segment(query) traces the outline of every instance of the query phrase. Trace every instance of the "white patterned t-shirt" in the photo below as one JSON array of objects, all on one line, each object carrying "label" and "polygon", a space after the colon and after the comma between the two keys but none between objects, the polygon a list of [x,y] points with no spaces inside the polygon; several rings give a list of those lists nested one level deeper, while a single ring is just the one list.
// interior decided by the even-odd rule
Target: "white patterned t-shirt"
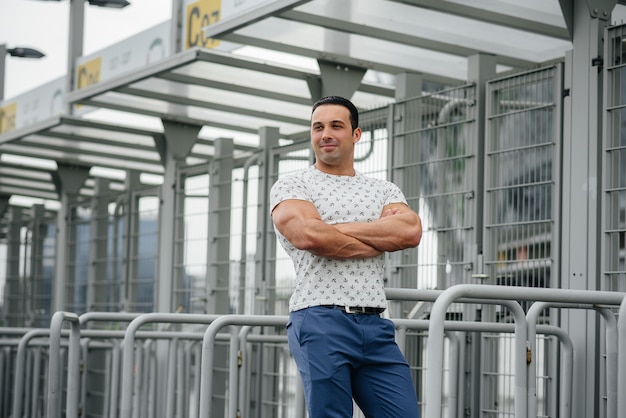
[{"label": "white patterned t-shirt", "polygon": [[[307,251],[298,250],[275,228],[279,241],[294,263],[296,274],[295,289],[290,299],[289,310],[293,311],[313,306],[332,304],[346,306],[386,307],[386,300],[383,283],[384,267],[384,254],[372,258],[339,260],[316,256]],[[329,224],[335,224],[353,222],[370,222],[380,218],[383,207],[391,203],[406,202],[404,195],[396,185],[388,181],[365,176],[357,172],[355,176],[341,176],[326,174],[312,166],[305,170],[279,179],[273,186],[270,193],[270,212],[282,201],[291,199],[310,201],[315,205],[323,221]]]}]

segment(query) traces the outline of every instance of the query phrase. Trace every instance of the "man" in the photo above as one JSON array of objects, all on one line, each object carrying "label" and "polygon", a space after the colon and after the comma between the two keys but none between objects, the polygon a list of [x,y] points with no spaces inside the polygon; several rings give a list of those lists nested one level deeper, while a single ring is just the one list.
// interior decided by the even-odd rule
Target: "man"
[{"label": "man", "polygon": [[292,259],[296,270],[296,286],[289,303],[290,319],[287,325],[289,346],[302,378],[310,418],[333,417],[352,418],[352,398],[367,417],[386,418],[418,418],[419,414],[416,395],[408,365],[395,342],[395,330],[392,322],[379,316],[387,308],[383,284],[384,253],[417,246],[421,238],[421,222],[419,216],[407,206],[405,197],[397,186],[387,181],[366,177],[354,169],[354,148],[363,133],[358,126],[358,110],[348,99],[330,95],[313,104],[311,120],[311,144],[316,157],[316,164],[301,172],[280,178],[271,189],[271,213],[278,239]]}]

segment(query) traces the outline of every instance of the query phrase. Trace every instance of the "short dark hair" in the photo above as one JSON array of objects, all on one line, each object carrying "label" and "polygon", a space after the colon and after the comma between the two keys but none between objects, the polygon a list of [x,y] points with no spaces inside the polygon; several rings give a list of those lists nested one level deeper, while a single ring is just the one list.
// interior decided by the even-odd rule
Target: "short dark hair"
[{"label": "short dark hair", "polygon": [[351,126],[353,131],[358,127],[359,122],[359,118],[358,111],[355,105],[349,100],[343,97],[339,96],[326,96],[316,101],[313,105],[311,114],[320,106],[325,105],[340,105],[345,107],[349,110]]}]

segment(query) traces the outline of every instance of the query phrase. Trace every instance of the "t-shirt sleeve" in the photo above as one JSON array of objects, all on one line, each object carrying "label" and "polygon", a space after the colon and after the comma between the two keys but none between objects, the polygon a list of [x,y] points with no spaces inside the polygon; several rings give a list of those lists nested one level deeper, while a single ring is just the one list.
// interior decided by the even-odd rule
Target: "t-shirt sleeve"
[{"label": "t-shirt sleeve", "polygon": [[270,191],[270,214],[278,204],[285,200],[299,200],[312,201],[310,193],[305,186],[302,180],[298,179],[294,176],[287,176],[275,182]]},{"label": "t-shirt sleeve", "polygon": [[388,189],[387,198],[385,202],[385,206],[389,204],[396,203],[401,203],[408,204],[406,198],[400,188],[395,184],[388,181]]}]

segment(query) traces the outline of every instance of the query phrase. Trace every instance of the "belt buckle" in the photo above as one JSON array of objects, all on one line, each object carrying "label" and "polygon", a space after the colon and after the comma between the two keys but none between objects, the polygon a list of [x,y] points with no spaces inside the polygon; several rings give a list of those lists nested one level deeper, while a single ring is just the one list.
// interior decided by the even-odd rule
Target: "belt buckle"
[{"label": "belt buckle", "polygon": [[344,308],[346,313],[352,314],[356,314],[363,313],[364,309],[362,308],[358,308],[354,307],[352,308],[349,306],[345,306]]}]

